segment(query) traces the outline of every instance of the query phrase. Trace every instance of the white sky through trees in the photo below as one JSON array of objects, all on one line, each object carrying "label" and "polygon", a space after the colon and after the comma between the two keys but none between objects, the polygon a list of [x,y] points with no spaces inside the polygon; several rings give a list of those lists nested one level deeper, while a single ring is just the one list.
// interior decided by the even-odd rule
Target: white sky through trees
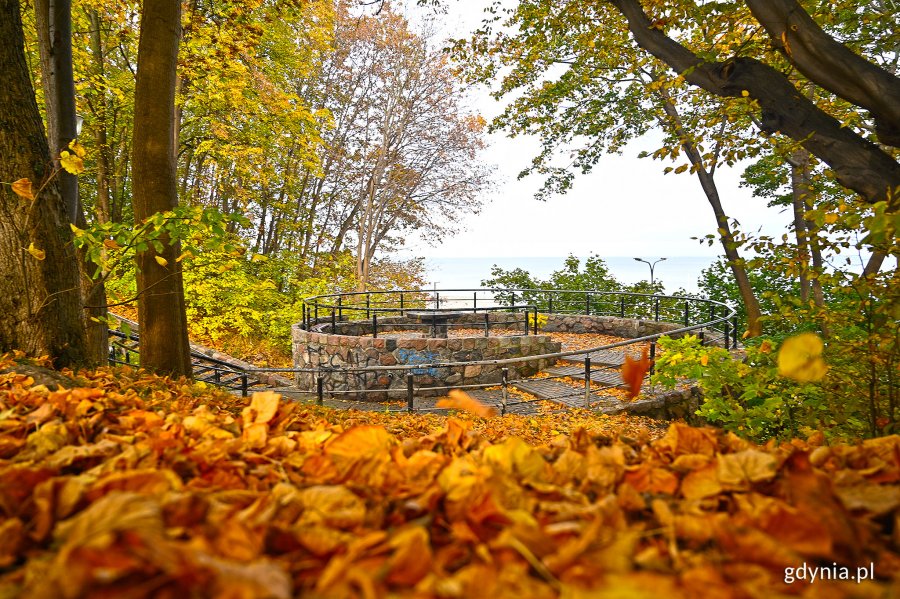
[{"label": "white sky through trees", "polygon": [[[436,246],[429,246],[414,238],[408,241],[408,254],[430,257],[527,256],[599,255],[604,256],[715,256],[722,252],[718,242],[711,247],[690,238],[716,233],[715,219],[695,174],[663,175],[663,169],[676,163],[636,157],[643,150],[651,152],[659,148],[660,133],[652,133],[628,145],[622,155],[605,155],[589,175],[578,175],[571,190],[544,203],[533,198],[543,181],[536,175],[517,181],[516,176],[540,150],[538,139],[521,136],[511,140],[502,131],[491,135],[491,145],[484,153],[485,161],[497,164],[497,189],[480,214],[467,217],[461,224],[462,232]],[[738,186],[744,165],[729,168],[723,164],[718,167],[715,178],[726,213],[739,221],[741,232],[777,235],[787,232],[791,214],[767,207],[767,199],[754,197],[749,189]],[[447,14],[439,16],[442,35],[461,37],[479,24],[483,2],[447,2]],[[503,104],[492,99],[483,87],[470,90],[473,109],[489,120],[501,110]],[[415,28],[432,10],[406,6],[405,12]]]}]

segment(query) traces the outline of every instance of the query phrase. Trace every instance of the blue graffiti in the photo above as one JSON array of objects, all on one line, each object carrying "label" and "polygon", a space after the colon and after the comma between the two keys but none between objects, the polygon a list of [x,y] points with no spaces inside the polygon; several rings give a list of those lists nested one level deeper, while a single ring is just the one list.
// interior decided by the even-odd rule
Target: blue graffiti
[{"label": "blue graffiti", "polygon": [[[429,351],[419,351],[412,349],[400,348],[396,353],[399,363],[408,365],[425,364],[429,364],[440,361],[440,356],[437,352]],[[434,377],[438,377],[438,368],[417,368],[411,370],[411,373],[419,375],[425,374]]]}]

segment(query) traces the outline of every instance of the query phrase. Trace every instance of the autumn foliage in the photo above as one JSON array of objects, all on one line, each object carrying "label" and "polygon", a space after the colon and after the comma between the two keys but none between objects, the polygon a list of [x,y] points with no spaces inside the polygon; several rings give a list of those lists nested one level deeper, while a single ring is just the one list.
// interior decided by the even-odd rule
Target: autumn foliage
[{"label": "autumn foliage", "polygon": [[[486,597],[661,597],[882,596],[900,566],[898,523],[900,516],[900,437],[877,438],[854,445],[824,445],[820,435],[779,445],[757,446],[720,431],[672,424],[665,434],[630,421],[573,412],[563,418],[506,416],[483,419],[464,412],[454,417],[332,411],[287,401],[270,392],[244,399],[126,369],[81,373],[78,386],[49,390],[5,357],[0,370],[0,596],[47,597]],[[828,581],[784,583],[785,569],[803,564],[857,568],[874,563],[875,582]]]}]

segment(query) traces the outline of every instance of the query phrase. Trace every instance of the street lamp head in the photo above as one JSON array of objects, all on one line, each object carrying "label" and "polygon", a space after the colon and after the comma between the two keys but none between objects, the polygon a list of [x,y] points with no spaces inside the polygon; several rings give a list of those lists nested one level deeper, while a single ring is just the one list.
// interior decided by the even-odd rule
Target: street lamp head
[{"label": "street lamp head", "polygon": [[644,261],[640,258],[636,257],[634,258],[632,258],[636,261]]},{"label": "street lamp head", "polygon": [[666,257],[662,257],[658,260],[661,261],[667,260],[667,258]]}]

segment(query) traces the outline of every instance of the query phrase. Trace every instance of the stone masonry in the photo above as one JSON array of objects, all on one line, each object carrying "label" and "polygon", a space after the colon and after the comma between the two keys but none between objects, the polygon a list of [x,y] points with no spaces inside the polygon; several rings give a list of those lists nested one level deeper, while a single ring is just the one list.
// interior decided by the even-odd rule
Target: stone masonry
[{"label": "stone masonry", "polygon": [[[406,394],[408,374],[413,374],[418,395],[428,395],[427,387],[455,387],[473,384],[500,384],[503,368],[509,368],[509,379],[531,376],[554,363],[555,359],[539,359],[502,365],[486,364],[472,364],[448,367],[431,366],[440,363],[486,361],[559,352],[562,346],[545,335],[517,335],[438,338],[396,337],[371,337],[372,330],[372,321],[338,322],[332,331],[331,321],[316,323],[309,332],[296,325],[292,327],[294,368],[316,369],[323,378],[323,387],[325,392],[340,392],[339,397],[374,401],[403,398]],[[489,315],[490,325],[499,328],[524,327],[523,315],[494,312]],[[388,334],[393,330],[410,329],[398,316],[378,320],[378,334]],[[316,387],[316,373],[296,373],[295,384],[302,389],[314,391]],[[484,325],[484,313],[461,316],[457,323],[467,326]],[[360,368],[383,367],[365,372],[344,372],[344,369]],[[435,389],[430,395],[444,395],[447,389]],[[402,365],[420,366],[412,369],[390,369]]]}]

